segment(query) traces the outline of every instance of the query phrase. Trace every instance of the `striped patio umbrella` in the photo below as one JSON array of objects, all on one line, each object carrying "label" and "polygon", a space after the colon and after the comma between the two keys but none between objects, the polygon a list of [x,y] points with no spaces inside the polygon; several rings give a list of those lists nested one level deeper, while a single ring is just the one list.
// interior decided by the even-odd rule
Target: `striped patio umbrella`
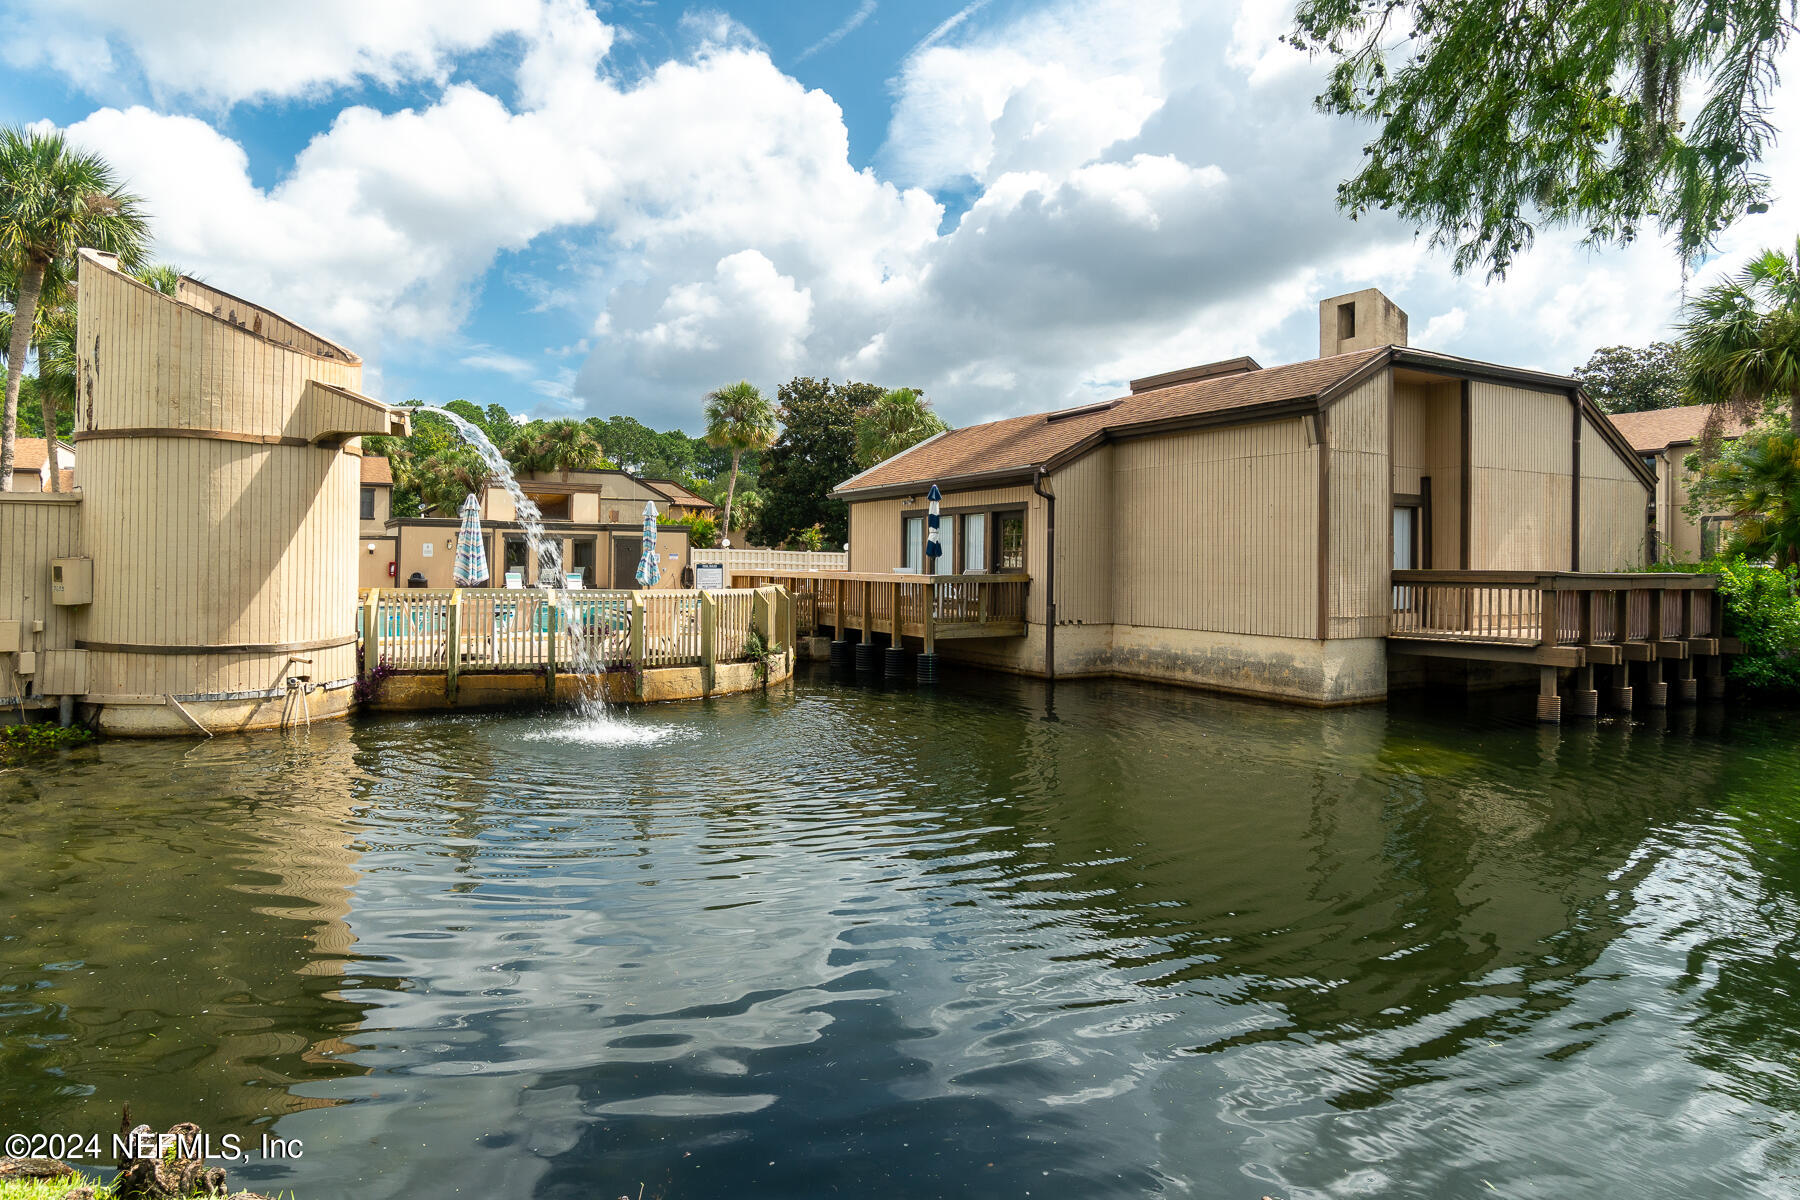
[{"label": "striped patio umbrella", "polygon": [[454,582],[456,587],[469,587],[485,585],[490,577],[481,525],[480,504],[475,494],[469,493],[460,510],[461,523],[457,538],[454,572]]},{"label": "striped patio umbrella", "polygon": [[931,487],[928,496],[927,535],[924,550],[925,557],[930,561],[926,564],[925,573],[930,574],[936,573],[937,561],[944,553],[940,538],[940,511],[941,493],[935,482]]},{"label": "striped patio umbrella", "polygon": [[656,586],[662,576],[657,547],[657,530],[658,512],[653,502],[645,501],[642,542],[642,552],[635,576],[639,585],[647,588]]}]

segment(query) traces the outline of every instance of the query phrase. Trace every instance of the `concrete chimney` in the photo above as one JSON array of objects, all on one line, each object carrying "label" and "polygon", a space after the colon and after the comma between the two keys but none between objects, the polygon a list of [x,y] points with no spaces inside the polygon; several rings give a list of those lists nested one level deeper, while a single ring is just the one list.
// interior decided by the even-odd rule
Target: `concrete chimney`
[{"label": "concrete chimney", "polygon": [[1320,358],[1381,346],[1408,344],[1408,315],[1378,289],[1368,288],[1359,291],[1330,298],[1320,303]]}]

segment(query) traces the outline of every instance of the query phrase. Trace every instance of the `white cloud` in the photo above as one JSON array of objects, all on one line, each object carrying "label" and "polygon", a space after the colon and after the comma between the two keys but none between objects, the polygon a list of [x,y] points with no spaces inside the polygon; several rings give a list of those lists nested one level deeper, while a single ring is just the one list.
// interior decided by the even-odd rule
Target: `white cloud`
[{"label": "white cloud", "polygon": [[861,4],[847,19],[804,50],[797,57],[797,61],[803,61],[835,45],[845,37],[866,22],[878,7],[877,0],[862,0]]},{"label": "white cloud", "polygon": [[134,71],[158,98],[189,97],[213,105],[308,94],[366,79],[385,85],[418,80],[442,80],[454,55],[480,47],[505,34],[530,32],[538,25],[540,0],[314,0],[304,3],[197,4],[181,0],[20,0],[0,23],[5,60],[16,67],[48,66],[89,88],[124,70]]},{"label": "white cloud", "polygon": [[[1381,219],[1352,224],[1334,209],[1334,184],[1354,169],[1365,129],[1310,111],[1320,69],[1278,46],[1282,22],[1253,0],[1233,10],[1189,0],[1057,5],[981,31],[969,6],[903,63],[881,170],[855,168],[839,106],[778,70],[748,32],[715,13],[685,23],[691,49],[626,83],[608,65],[619,37],[579,0],[543,0],[504,17],[522,42],[511,103],[467,83],[439,87],[430,102],[397,112],[345,108],[269,187],[254,184],[243,148],[205,121],[137,106],[103,107],[72,130],[78,140],[107,155],[150,201],[161,254],[376,356],[388,347],[450,346],[466,367],[514,377],[556,406],[693,425],[705,391],[743,376],[769,388],[796,373],[919,386],[957,423],[1116,393],[1130,377],[1247,352],[1274,363],[1315,353],[1316,301],[1333,293],[1380,285],[1411,313],[1418,343],[1453,352],[1566,371],[1598,345],[1663,336],[1679,295],[1679,269],[1655,243],[1590,256],[1574,249],[1574,235],[1550,234],[1501,287],[1457,277],[1406,228]],[[579,312],[585,338],[533,360],[518,348],[471,344],[463,331],[478,287],[501,255],[528,247],[556,261],[553,279],[532,278],[510,261],[503,277],[536,311]],[[303,72],[312,88],[346,77],[438,73],[455,50],[427,17],[414,54],[381,56],[385,35]],[[167,39],[118,33],[124,18],[68,19],[43,53],[96,37],[114,60],[151,64]],[[1786,205],[1728,235],[1732,260],[1769,238]],[[948,227],[927,184],[971,189],[968,206]],[[1792,154],[1770,160],[1779,191],[1800,190]],[[217,98],[242,92],[224,73],[188,90]]]}]

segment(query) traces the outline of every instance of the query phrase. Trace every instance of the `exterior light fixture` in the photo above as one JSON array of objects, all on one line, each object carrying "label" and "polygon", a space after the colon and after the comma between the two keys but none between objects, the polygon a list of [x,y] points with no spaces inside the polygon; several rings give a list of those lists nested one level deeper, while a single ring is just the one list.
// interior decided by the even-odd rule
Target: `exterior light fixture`
[{"label": "exterior light fixture", "polygon": [[372,554],[376,553],[377,548],[376,543],[372,542],[367,544],[368,553]]}]

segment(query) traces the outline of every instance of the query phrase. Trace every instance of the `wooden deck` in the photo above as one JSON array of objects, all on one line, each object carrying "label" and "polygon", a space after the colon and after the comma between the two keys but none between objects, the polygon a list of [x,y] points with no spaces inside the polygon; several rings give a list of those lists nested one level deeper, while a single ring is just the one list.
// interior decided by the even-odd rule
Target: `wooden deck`
[{"label": "wooden deck", "polygon": [[1392,572],[1393,604],[1389,640],[1394,651],[1428,656],[1526,662],[1545,666],[1568,667],[1717,655],[1723,650],[1717,576],[1645,573],[1573,573],[1413,570]]},{"label": "wooden deck", "polygon": [[794,597],[799,634],[816,634],[828,628],[838,640],[848,640],[854,630],[862,641],[872,641],[876,634],[887,634],[896,647],[907,637],[920,639],[926,653],[934,653],[939,640],[1025,636],[1025,594],[1031,580],[1026,575],[948,576],[838,572],[774,573],[738,573],[736,579],[751,586],[780,585]]}]

